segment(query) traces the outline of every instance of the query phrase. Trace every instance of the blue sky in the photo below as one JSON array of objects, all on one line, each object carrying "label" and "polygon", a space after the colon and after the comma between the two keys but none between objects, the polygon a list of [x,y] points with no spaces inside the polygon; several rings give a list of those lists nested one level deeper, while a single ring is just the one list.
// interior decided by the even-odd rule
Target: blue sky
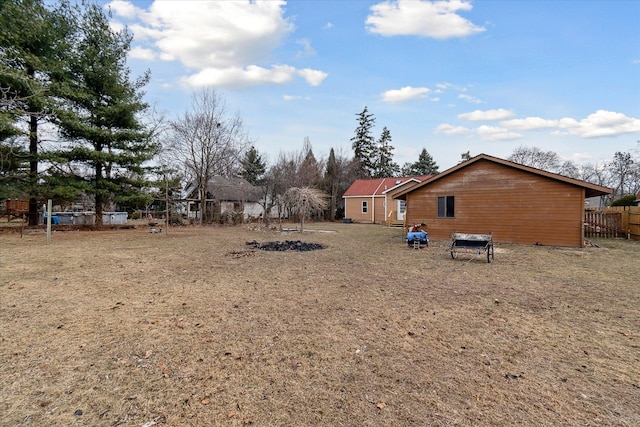
[{"label": "blue sky", "polygon": [[226,100],[227,111],[240,114],[257,149],[273,162],[280,151],[300,150],[307,136],[317,157],[326,157],[331,147],[349,156],[358,114],[366,105],[377,120],[373,133],[377,139],[385,126],[390,130],[396,163],[414,162],[425,147],[443,171],[456,164],[463,152],[508,157],[519,145],[557,152],[563,159],[582,164],[609,161],[615,152],[640,149],[640,2],[630,1],[424,1],[418,0],[372,1],[327,0],[261,1],[113,1],[103,4],[111,8],[113,28],[125,26],[135,35],[129,62],[134,77],[149,68],[152,79],[146,88],[146,101],[173,118],[187,110],[191,94],[203,87],[214,87]]}]

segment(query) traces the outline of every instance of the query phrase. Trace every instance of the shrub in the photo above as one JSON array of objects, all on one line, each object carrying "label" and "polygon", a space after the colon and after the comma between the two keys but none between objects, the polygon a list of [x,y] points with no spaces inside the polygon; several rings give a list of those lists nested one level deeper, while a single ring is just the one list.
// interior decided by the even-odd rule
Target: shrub
[{"label": "shrub", "polygon": [[632,194],[631,195],[627,195],[620,198],[616,200],[611,203],[611,206],[633,206],[636,198],[636,196]]}]

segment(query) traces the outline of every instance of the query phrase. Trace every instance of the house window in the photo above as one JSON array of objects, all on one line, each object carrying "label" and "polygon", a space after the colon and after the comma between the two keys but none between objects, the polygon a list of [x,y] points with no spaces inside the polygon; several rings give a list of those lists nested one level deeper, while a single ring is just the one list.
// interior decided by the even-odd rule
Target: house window
[{"label": "house window", "polygon": [[400,214],[404,214],[406,211],[406,201],[404,200],[400,200],[399,208],[399,212]]},{"label": "house window", "polygon": [[364,214],[368,212],[368,203],[367,201],[363,201],[362,204],[362,213]]},{"label": "house window", "polygon": [[454,196],[438,196],[438,211],[437,213],[439,218],[451,218],[455,217],[455,207]]}]

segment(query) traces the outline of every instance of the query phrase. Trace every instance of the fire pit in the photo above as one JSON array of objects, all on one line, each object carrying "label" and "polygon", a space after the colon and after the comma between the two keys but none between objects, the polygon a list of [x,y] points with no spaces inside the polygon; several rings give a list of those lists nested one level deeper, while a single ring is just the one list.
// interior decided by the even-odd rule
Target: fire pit
[{"label": "fire pit", "polygon": [[251,246],[257,249],[268,251],[312,251],[317,250],[324,249],[323,245],[315,243],[310,243],[299,241],[301,240],[293,241],[287,240],[283,242],[278,241],[272,242],[260,243],[254,240],[250,242],[246,242],[246,246]]}]

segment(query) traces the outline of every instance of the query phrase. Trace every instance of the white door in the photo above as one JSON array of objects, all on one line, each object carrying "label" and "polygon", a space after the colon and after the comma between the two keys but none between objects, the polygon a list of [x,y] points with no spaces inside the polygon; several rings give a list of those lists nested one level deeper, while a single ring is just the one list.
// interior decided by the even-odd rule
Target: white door
[{"label": "white door", "polygon": [[406,201],[404,200],[397,200],[397,220],[400,221],[404,221],[406,208]]}]

